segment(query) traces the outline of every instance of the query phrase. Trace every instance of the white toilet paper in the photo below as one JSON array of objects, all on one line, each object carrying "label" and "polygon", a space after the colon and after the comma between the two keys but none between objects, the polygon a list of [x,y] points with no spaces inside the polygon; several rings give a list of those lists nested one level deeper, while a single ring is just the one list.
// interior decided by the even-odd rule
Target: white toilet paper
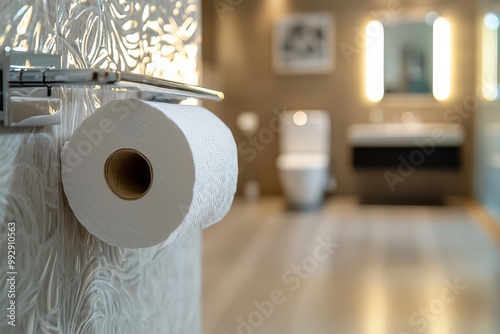
[{"label": "white toilet paper", "polygon": [[230,209],[236,188],[238,168],[237,163],[237,151],[233,136],[227,126],[211,112],[201,107],[176,105],[128,99],[114,101],[100,108],[83,122],[64,146],[61,154],[63,187],[70,206],[78,219],[90,233],[111,245],[128,248],[140,248],[152,246],[164,242],[164,246],[197,225],[206,227],[221,220]]}]

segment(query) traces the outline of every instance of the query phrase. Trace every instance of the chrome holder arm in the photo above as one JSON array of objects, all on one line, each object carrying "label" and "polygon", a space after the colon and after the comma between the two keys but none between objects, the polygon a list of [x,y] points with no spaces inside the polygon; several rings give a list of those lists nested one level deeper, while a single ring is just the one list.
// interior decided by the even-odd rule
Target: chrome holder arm
[{"label": "chrome holder arm", "polygon": [[[152,100],[170,102],[178,102],[188,98],[207,99],[215,101],[220,101],[224,99],[224,94],[220,92],[198,86],[142,75],[126,72],[90,69],[60,69],[61,59],[59,55],[53,55],[22,52],[6,47],[4,50],[1,77],[0,97],[1,101],[0,120],[7,126],[36,126],[55,125],[61,123],[60,114],[61,103],[57,95],[53,93],[52,88],[63,86],[109,86],[122,90],[133,90],[141,92],[139,98],[146,100]],[[19,94],[19,90],[31,89],[30,95]]]}]

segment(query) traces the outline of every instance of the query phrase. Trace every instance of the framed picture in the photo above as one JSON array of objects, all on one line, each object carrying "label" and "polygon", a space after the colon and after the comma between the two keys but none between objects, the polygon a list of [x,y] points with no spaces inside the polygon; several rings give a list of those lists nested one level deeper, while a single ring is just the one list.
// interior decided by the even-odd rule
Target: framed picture
[{"label": "framed picture", "polygon": [[280,74],[308,74],[327,73],[332,71],[334,62],[332,49],[333,41],[333,19],[329,13],[308,13],[290,16],[283,18],[276,22],[273,43],[273,66],[275,71]]}]

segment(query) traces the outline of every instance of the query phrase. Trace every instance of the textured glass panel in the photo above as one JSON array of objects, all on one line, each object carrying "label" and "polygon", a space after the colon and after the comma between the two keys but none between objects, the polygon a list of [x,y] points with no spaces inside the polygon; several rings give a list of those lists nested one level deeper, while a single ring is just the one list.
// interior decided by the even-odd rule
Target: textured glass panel
[{"label": "textured glass panel", "polygon": [[196,0],[180,1],[169,0],[163,1],[143,1],[134,3],[112,0],[92,0],[84,2],[65,2],[60,16],[60,34],[64,37],[60,47],[68,51],[67,65],[83,68],[89,67],[124,70],[193,83],[198,82],[197,60],[200,38],[198,26],[199,22],[199,7]]},{"label": "textured glass panel", "polygon": [[[129,250],[109,246],[89,234],[76,220],[66,202],[60,179],[60,149],[78,125],[100,105],[117,97],[111,89],[62,89],[64,106],[63,125],[36,129],[9,129],[0,127],[0,248],[6,250],[7,221],[16,221],[17,276],[16,289],[17,316],[14,333],[198,333],[200,329],[200,302],[199,298],[200,272],[200,230],[195,230],[168,247],[153,260],[155,249]],[[193,83],[197,83],[199,75],[198,60],[200,41],[199,17],[200,13],[198,0],[160,1],[86,0],[23,0],[19,1],[1,1],[0,6],[0,46],[20,46],[27,50],[60,53],[66,67],[119,69]],[[8,284],[3,278],[0,282],[0,309],[6,310]],[[0,319],[0,333],[9,333],[8,318],[2,312]],[[6,277],[7,257],[0,257],[0,276]]]},{"label": "textured glass panel", "polygon": [[56,21],[57,1],[39,1],[2,1],[0,15],[0,45],[6,45],[24,48],[28,50],[44,52],[55,52],[57,37],[54,29]]}]

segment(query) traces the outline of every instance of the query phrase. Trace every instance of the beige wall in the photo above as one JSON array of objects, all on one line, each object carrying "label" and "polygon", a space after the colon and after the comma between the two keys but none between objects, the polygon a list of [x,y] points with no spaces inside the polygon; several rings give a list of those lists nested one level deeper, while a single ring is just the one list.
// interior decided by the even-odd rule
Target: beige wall
[{"label": "beige wall", "polygon": [[[359,122],[369,122],[369,111],[375,107],[383,109],[386,121],[397,121],[403,112],[411,110],[424,121],[445,121],[448,110],[458,103],[462,103],[475,94],[476,86],[476,31],[475,14],[477,5],[475,0],[415,1],[402,1],[399,5],[395,1],[359,0],[349,1],[251,0],[235,1],[219,0],[228,3],[238,4],[221,19],[214,8],[214,0],[203,1],[204,39],[204,84],[223,91],[227,98],[221,103],[207,103],[206,106],[218,113],[234,131],[238,144],[244,140],[235,129],[235,118],[241,111],[252,110],[261,114],[261,127],[268,127],[273,116],[272,109],[324,109],[330,111],[332,123],[332,171],[339,181],[338,193],[355,194],[357,190],[355,174],[350,165],[350,151],[345,141],[347,126]],[[380,104],[369,103],[364,94],[364,49],[349,59],[343,54],[339,44],[355,46],[360,37],[358,32],[363,30],[367,23],[374,18],[372,11],[388,10],[396,7],[402,9],[402,14],[418,11],[435,10],[449,19],[452,26],[453,59],[452,68],[452,96],[443,104],[430,99],[426,102],[415,100],[385,98]],[[291,13],[313,12],[311,11],[328,11],[333,15],[335,22],[335,50],[336,66],[330,75],[300,75],[292,76],[276,75],[271,69],[271,53],[273,20]],[[260,151],[254,161],[264,194],[280,193],[280,189],[274,160],[278,154],[278,135]],[[469,194],[471,189],[472,141],[473,117],[465,118],[460,116],[467,130],[467,142],[464,149],[464,168],[460,174],[456,193]],[[247,175],[250,168],[246,162],[241,161],[242,177]]]}]

